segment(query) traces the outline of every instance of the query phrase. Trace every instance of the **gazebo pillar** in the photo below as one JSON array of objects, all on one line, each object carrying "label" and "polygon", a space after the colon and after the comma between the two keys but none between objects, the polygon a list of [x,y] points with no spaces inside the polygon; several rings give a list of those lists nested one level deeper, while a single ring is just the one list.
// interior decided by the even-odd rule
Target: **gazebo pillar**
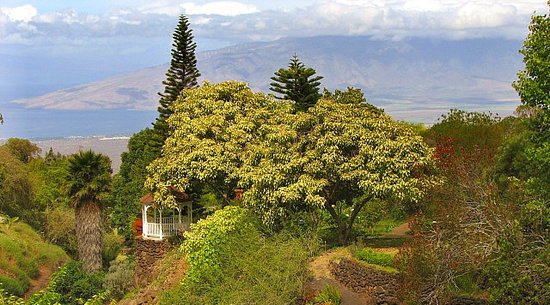
[{"label": "gazebo pillar", "polygon": [[160,216],[159,221],[160,229],[159,227],[160,231],[160,238],[162,241],[163,237],[163,224],[162,219],[163,221],[162,213],[162,209],[159,209],[159,214]]}]

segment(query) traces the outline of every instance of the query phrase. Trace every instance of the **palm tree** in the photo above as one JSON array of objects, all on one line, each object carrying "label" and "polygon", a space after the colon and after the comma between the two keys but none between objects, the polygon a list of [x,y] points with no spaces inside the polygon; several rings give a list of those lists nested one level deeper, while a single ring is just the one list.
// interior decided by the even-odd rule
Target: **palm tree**
[{"label": "palm tree", "polygon": [[71,156],[68,161],[69,161],[67,180],[67,192],[71,199],[71,203],[75,209],[76,223],[76,229],[78,248],[78,255],[86,272],[94,272],[100,270],[102,265],[102,220],[103,200],[110,190],[111,178],[111,163],[109,158],[101,154],[89,150],[80,152]]}]

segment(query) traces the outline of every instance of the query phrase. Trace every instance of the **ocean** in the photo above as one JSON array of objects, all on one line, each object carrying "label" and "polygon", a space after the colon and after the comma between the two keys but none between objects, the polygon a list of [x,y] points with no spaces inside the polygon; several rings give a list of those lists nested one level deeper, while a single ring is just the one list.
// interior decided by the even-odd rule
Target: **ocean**
[{"label": "ocean", "polygon": [[18,105],[8,104],[7,107],[0,104],[0,111],[4,118],[4,124],[0,126],[0,139],[6,139],[12,137],[40,140],[49,139],[56,139],[74,137],[84,137],[99,136],[97,137],[127,136],[151,126],[158,113],[155,111],[140,111],[120,109],[86,110],[61,110],[39,109],[26,109]]}]

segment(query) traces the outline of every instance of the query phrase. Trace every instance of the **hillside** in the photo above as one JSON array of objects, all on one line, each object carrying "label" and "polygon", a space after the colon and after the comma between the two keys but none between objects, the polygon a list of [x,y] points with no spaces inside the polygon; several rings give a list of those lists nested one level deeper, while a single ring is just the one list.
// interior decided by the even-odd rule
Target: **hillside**
[{"label": "hillside", "polygon": [[[488,110],[505,114],[512,112],[519,102],[517,95],[510,85],[521,66],[521,57],[518,51],[521,41],[498,39],[443,40],[439,39],[413,39],[398,41],[383,41],[363,36],[322,36],[306,38],[285,38],[270,42],[251,43],[198,54],[198,66],[202,74],[202,79],[216,82],[231,79],[249,82],[253,89],[268,91],[271,76],[278,68],[286,66],[291,56],[296,53],[308,66],[314,67],[321,76],[325,76],[321,85],[331,90],[351,86],[362,88],[370,102],[385,109],[396,118],[432,122],[441,114],[454,107],[466,107],[471,110]],[[116,109],[155,110],[158,102],[157,92],[162,91],[162,83],[168,65],[162,65],[55,92],[43,96],[15,101],[27,108],[58,109]]]},{"label": "hillside", "polygon": [[22,222],[18,222],[8,225],[5,216],[0,215],[1,220],[0,223],[0,285],[9,292],[15,295],[22,296],[30,289],[35,292],[47,285],[49,279],[49,275],[69,259],[66,253],[59,247],[48,243],[42,239],[40,235],[28,225]]}]

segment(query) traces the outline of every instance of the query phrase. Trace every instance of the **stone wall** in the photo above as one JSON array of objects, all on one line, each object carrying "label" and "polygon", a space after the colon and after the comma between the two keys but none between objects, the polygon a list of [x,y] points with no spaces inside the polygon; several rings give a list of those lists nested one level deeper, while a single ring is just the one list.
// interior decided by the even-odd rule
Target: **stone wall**
[{"label": "stone wall", "polygon": [[396,274],[391,273],[367,267],[348,259],[342,259],[339,263],[331,262],[330,268],[332,273],[340,283],[357,293],[366,294],[374,298],[375,304],[384,304],[395,305],[400,304],[397,293],[399,288],[398,280]]},{"label": "stone wall", "polygon": [[149,240],[138,237],[136,240],[136,266],[134,278],[135,285],[138,287],[144,287],[152,281],[156,276],[158,272],[157,264],[165,256],[170,249],[170,243],[165,240],[160,241],[156,240]]}]

